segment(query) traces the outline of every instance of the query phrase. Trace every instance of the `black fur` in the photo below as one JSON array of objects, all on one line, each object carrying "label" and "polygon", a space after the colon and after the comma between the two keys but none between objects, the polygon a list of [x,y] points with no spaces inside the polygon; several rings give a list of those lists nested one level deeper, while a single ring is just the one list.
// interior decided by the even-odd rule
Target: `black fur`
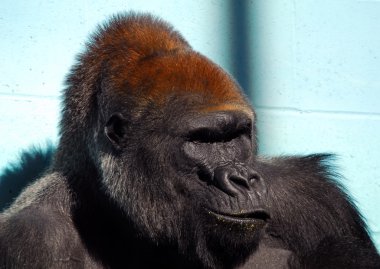
[{"label": "black fur", "polygon": [[257,156],[254,112],[236,84],[229,76],[207,59],[192,50],[182,36],[165,23],[150,16],[129,14],[115,17],[95,34],[69,75],[65,92],[59,143],[51,165],[44,176],[26,188],[9,208],[0,215],[0,268],[380,268],[380,258],[369,236],[362,218],[338,182],[328,163],[330,156],[320,155],[268,158]]},{"label": "black fur", "polygon": [[50,143],[45,147],[33,147],[28,150],[22,152],[19,159],[16,163],[8,165],[1,173],[0,180],[0,212],[10,205],[14,198],[18,196],[24,187],[29,184],[42,175],[42,173],[46,171],[51,162],[52,157],[54,148]]}]

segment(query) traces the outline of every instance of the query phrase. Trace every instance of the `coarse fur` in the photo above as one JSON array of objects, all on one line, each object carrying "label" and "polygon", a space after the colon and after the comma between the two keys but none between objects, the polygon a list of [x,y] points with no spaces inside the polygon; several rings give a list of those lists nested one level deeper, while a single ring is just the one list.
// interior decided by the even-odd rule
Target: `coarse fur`
[{"label": "coarse fur", "polygon": [[25,186],[33,182],[45,172],[50,164],[54,150],[54,148],[51,143],[47,143],[45,147],[38,147],[34,146],[25,151],[21,152],[19,160],[13,164],[9,164],[1,173],[0,178],[0,212],[11,204],[14,198],[17,197]]},{"label": "coarse fur", "polygon": [[328,163],[330,156],[322,155],[264,158],[257,155],[255,114],[236,82],[220,68],[205,57],[194,51],[183,37],[168,24],[152,16],[129,13],[115,16],[99,28],[87,44],[67,78],[60,129],[60,140],[51,165],[44,176],[26,188],[9,208],[0,215],[0,268],[351,268],[380,268],[380,258],[368,234],[364,221],[337,180]]}]

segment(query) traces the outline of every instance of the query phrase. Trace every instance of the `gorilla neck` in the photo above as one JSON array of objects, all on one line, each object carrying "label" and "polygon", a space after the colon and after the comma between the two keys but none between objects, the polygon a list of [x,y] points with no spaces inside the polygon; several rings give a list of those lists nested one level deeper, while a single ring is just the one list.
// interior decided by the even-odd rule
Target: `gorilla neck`
[{"label": "gorilla neck", "polygon": [[[148,238],[127,218],[125,213],[104,191],[101,181],[101,177],[96,166],[86,152],[78,152],[67,147],[59,147],[56,153],[52,169],[64,175],[74,200],[70,209],[72,214],[74,223],[82,240],[89,252],[95,259],[103,261],[112,268],[117,268],[124,267],[126,262],[132,268],[203,268],[200,263],[191,261],[179,253],[177,245],[166,242],[155,242]],[[145,259],[140,259],[143,253]]]},{"label": "gorilla neck", "polygon": [[[183,269],[192,268],[234,268],[239,264],[243,264],[248,257],[251,251],[228,251],[230,248],[217,247],[209,245],[209,242],[198,242],[199,250],[203,253],[196,253],[196,246],[192,245],[186,252],[180,251],[176,243],[164,241],[155,242],[147,237],[128,220],[119,216],[125,215],[118,207],[110,202],[105,204],[106,198],[104,193],[98,193],[91,196],[87,194],[88,199],[86,204],[78,205],[73,211],[73,216],[75,224],[83,241],[91,254],[98,259],[104,261],[112,268],[120,268],[124,267],[127,261],[129,268],[185,268]],[[213,252],[208,251],[215,247]],[[142,254],[145,259],[140,259]],[[79,195],[83,197],[84,193]]]},{"label": "gorilla neck", "polygon": [[[90,254],[97,259],[104,261],[111,268],[122,268],[127,264],[132,268],[202,268],[198,264],[194,264],[178,253],[177,247],[164,242],[153,242],[140,232],[131,221],[123,217],[125,213],[109,200],[106,194],[101,192],[89,192],[88,188],[82,190],[78,197],[86,197],[86,201],[81,200],[73,209],[73,216],[74,222],[84,243],[88,249]],[[145,259],[140,259],[142,254]]]}]

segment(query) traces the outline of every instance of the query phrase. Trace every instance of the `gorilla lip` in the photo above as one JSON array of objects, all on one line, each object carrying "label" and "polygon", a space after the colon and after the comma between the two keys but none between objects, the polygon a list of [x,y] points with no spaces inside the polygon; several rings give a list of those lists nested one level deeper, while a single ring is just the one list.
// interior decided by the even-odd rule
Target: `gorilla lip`
[{"label": "gorilla lip", "polygon": [[264,210],[262,209],[258,209],[253,211],[245,212],[234,213],[218,212],[213,211],[207,208],[207,212],[211,215],[222,221],[239,222],[255,222],[259,221],[265,223],[270,217],[268,213]]}]

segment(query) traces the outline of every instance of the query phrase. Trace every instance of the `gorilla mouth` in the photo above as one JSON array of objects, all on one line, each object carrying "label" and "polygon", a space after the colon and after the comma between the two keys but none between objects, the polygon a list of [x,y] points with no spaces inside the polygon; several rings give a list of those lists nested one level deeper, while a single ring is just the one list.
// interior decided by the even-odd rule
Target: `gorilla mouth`
[{"label": "gorilla mouth", "polygon": [[268,213],[263,209],[259,208],[248,212],[228,213],[222,212],[216,212],[209,209],[207,211],[210,215],[214,217],[218,220],[222,222],[246,223],[261,223],[264,225],[270,217]]}]

